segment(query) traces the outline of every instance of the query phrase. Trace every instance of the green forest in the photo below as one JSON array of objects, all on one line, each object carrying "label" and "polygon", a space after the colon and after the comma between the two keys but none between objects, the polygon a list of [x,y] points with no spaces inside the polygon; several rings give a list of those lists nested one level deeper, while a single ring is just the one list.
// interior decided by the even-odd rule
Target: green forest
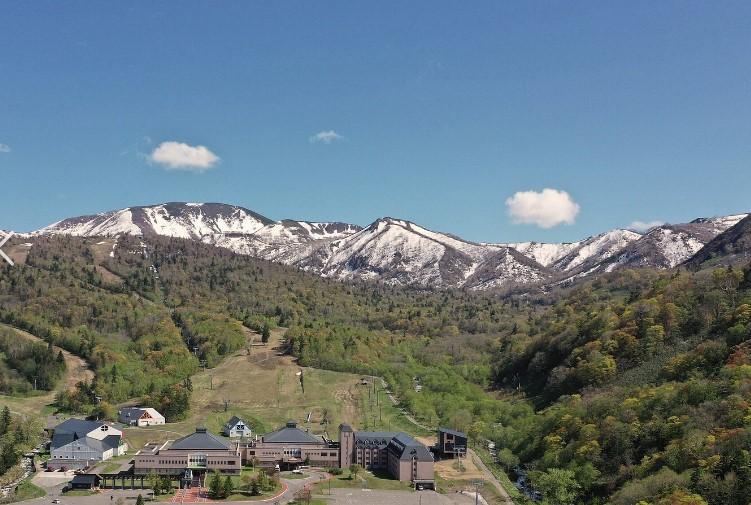
[{"label": "green forest", "polygon": [[28,394],[33,390],[52,390],[65,371],[66,365],[61,351],[55,354],[51,344],[45,345],[20,339],[15,332],[7,328],[0,327],[0,392],[4,394]]},{"label": "green forest", "polygon": [[[495,441],[502,465],[512,474],[519,471],[528,476],[547,504],[749,504],[751,498],[751,265],[657,272],[648,270],[617,271],[571,288],[533,294],[498,294],[458,291],[432,292],[366,283],[344,284],[202,244],[179,239],[120,237],[113,257],[95,262],[95,239],[58,237],[37,239],[23,267],[0,267],[0,321],[27,331],[90,361],[96,373],[95,380],[57,398],[61,409],[113,415],[113,405],[134,398],[145,398],[164,409],[168,420],[180,419],[190,406],[191,376],[203,363],[210,368],[245,345],[244,326],[258,331],[279,326],[286,327],[291,351],[306,366],[383,376],[411,412],[428,425],[444,424],[466,431],[480,446],[484,439]],[[11,362],[2,339],[6,383],[29,381],[21,361]],[[96,396],[104,400],[94,408]]]}]

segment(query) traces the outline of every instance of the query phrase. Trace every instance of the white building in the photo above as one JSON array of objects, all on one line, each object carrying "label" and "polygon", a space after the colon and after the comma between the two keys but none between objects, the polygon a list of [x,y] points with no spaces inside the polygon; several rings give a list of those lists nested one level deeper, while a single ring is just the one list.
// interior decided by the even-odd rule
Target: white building
[{"label": "white building", "polygon": [[164,416],[154,409],[149,407],[126,407],[118,412],[118,420],[122,423],[131,426],[135,426],[142,427],[146,426],[163,425],[165,424],[165,420]]},{"label": "white building", "polygon": [[128,446],[124,441],[121,431],[106,423],[95,421],[88,421],[77,419],[69,419],[55,427],[50,446],[51,457],[47,464],[49,469],[79,469],[126,453]]},{"label": "white building", "polygon": [[233,438],[238,438],[242,437],[247,438],[251,437],[252,432],[250,426],[237,416],[233,416],[224,426],[222,431],[225,436]]}]

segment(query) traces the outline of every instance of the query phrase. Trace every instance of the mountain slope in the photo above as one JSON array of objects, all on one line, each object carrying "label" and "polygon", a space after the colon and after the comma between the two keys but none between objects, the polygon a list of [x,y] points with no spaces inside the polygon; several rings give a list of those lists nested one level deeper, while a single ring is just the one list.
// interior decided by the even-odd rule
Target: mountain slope
[{"label": "mountain slope", "polygon": [[[343,280],[360,279],[377,279],[391,284],[416,285],[423,287],[465,287],[481,289],[486,286],[499,287],[508,282],[527,283],[540,281],[546,277],[540,265],[523,257],[505,246],[475,244],[444,234],[428,230],[408,221],[383,217],[365,229],[333,244],[331,256],[322,271],[323,275]],[[498,273],[490,278],[478,276],[478,272],[492,270]],[[493,259],[500,253],[504,261]]]},{"label": "mountain slope", "polygon": [[200,239],[207,235],[222,233],[236,233],[247,234],[252,233],[274,222],[265,217],[241,207],[217,203],[182,203],[172,202],[159,205],[135,207],[88,216],[65,219],[40,230],[38,234],[65,234],[77,236],[113,236],[121,234],[138,235],[147,235],[151,234],[194,239]]},{"label": "mountain slope", "polygon": [[685,263],[688,267],[698,267],[711,259],[723,257],[732,260],[739,257],[745,260],[751,257],[751,215],[749,215],[730,228],[726,231],[718,235],[710,241],[689,260]]},{"label": "mountain slope", "polygon": [[40,235],[62,234],[88,237],[126,235],[147,236],[155,235],[186,238],[229,249],[234,252],[292,266],[330,278],[342,280],[377,280],[388,284],[438,288],[498,289],[519,286],[566,284],[583,277],[630,267],[671,268],[686,261],[715,237],[743,219],[745,214],[712,218],[700,218],[689,223],[659,226],[642,235],[631,230],[615,229],[572,243],[549,243],[527,242],[507,244],[473,243],[449,234],[431,231],[409,221],[391,218],[378,219],[366,228],[347,223],[286,220],[276,221],[242,207],[217,203],[173,203],[134,207],[88,216],[64,219],[34,233]]}]

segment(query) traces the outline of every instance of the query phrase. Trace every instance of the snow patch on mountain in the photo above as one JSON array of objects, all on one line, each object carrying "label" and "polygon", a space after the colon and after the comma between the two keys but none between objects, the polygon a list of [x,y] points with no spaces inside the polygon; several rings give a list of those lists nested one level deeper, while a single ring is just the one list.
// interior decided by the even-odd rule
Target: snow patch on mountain
[{"label": "snow patch on mountain", "polygon": [[92,216],[87,216],[60,221],[41,229],[36,233],[40,235],[53,234],[64,234],[76,236],[112,236],[122,234],[141,235],[141,229],[134,223],[132,210],[130,208],[121,210],[103,213]]},{"label": "snow patch on mountain", "polygon": [[544,266],[549,266],[578,247],[581,242],[567,243],[551,243],[529,242],[521,242],[519,243],[504,244],[518,251],[522,254],[536,261]]},{"label": "snow patch on mountain", "polygon": [[135,207],[59,221],[30,235],[66,234],[87,237],[129,235],[161,235],[196,240],[243,254],[292,266],[330,278],[344,280],[377,280],[388,284],[440,288],[494,289],[534,285],[546,286],[564,284],[595,274],[630,267],[671,268],[687,260],[712,239],[740,221],[747,214],[697,219],[689,223],[656,227],[644,234],[628,230],[616,229],[572,243],[523,242],[508,244],[474,243],[449,234],[433,231],[404,219],[380,218],[366,228],[346,223],[286,220],[274,221],[242,207],[216,203],[166,203],[152,206]]}]

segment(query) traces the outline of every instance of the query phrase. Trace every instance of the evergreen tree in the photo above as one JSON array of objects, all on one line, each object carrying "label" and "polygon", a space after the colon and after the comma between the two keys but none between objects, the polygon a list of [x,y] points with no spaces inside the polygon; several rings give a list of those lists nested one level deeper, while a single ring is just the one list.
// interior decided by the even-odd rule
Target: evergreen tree
[{"label": "evergreen tree", "polygon": [[224,481],[223,492],[223,497],[227,497],[231,495],[234,489],[234,485],[232,480],[230,476],[228,475],[227,475]]},{"label": "evergreen tree", "polygon": [[0,416],[0,437],[8,432],[11,422],[11,415],[9,407],[7,405],[3,407],[2,413]]},{"label": "evergreen tree", "polygon": [[214,472],[210,480],[209,487],[209,493],[212,498],[217,499],[221,498],[223,487],[220,476],[218,472]]}]

